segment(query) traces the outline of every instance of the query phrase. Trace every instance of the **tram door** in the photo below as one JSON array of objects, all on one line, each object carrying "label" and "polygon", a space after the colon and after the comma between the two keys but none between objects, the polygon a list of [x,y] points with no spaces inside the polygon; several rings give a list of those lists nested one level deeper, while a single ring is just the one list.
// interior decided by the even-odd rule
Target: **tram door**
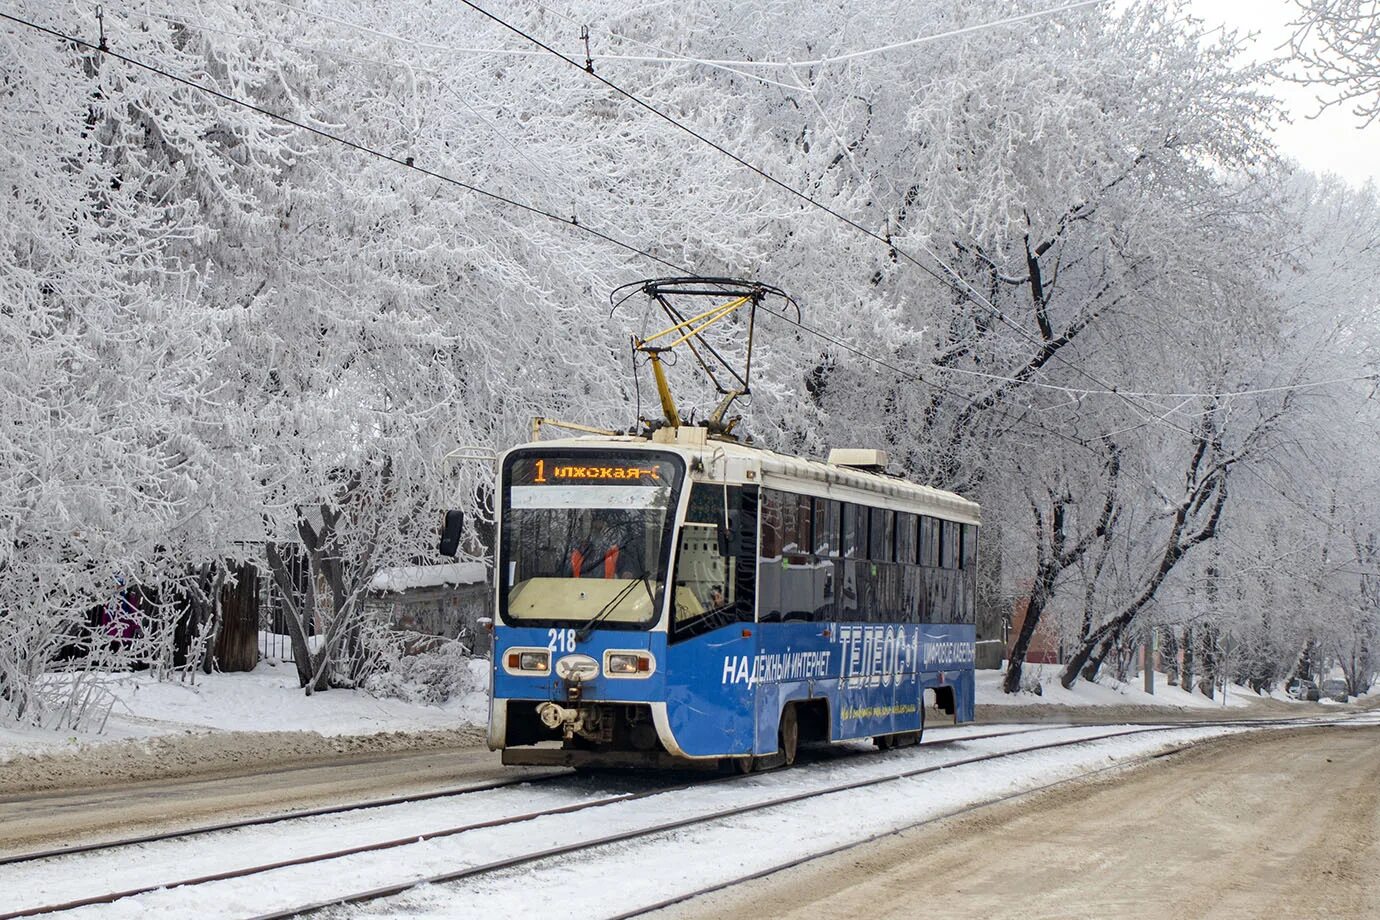
[{"label": "tram door", "polygon": [[667,686],[668,711],[674,731],[686,750],[694,754],[714,753],[736,755],[751,753],[755,738],[755,686],[759,644],[755,617],[758,487],[694,483],[678,546],[669,646],[674,659]]}]

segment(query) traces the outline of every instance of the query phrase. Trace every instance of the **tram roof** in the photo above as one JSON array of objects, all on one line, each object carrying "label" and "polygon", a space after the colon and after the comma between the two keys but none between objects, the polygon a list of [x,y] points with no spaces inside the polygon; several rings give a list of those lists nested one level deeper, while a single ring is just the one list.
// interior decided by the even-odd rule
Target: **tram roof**
[{"label": "tram roof", "polygon": [[[546,440],[518,446],[524,448],[560,449],[565,448],[594,449],[602,445],[677,453],[687,458],[700,458],[706,466],[722,457],[736,459],[759,471],[762,484],[769,487],[788,487],[791,482],[818,486],[839,487],[843,490],[890,498],[911,507],[901,509],[940,515],[965,523],[980,524],[980,505],[955,493],[912,482],[897,476],[783,454],[742,443],[711,439],[701,442],[679,440],[653,440],[629,435],[613,436],[598,435]],[[849,495],[853,499],[864,500],[864,495]]]}]

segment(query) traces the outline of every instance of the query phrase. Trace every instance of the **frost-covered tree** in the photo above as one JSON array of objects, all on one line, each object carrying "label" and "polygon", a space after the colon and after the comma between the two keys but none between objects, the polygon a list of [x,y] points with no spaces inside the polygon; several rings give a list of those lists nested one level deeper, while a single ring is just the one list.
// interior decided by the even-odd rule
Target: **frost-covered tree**
[{"label": "frost-covered tree", "polygon": [[[0,687],[11,713],[39,704],[33,688],[122,581],[173,596],[228,559],[262,564],[286,597],[303,687],[360,682],[361,591],[375,567],[430,558],[435,512],[456,503],[484,517],[487,470],[452,458],[463,447],[503,448],[525,437],[534,414],[626,429],[642,409],[626,336],[651,329],[657,315],[635,299],[610,314],[607,292],[632,279],[683,271],[759,277],[800,297],[808,330],[762,315],[746,427],[764,445],[813,455],[840,443],[890,447],[904,473],[981,499],[1009,574],[1037,574],[1074,618],[1075,645],[1116,619],[1172,545],[1214,518],[1247,557],[1264,544],[1238,500],[1267,501],[1266,485],[1226,469],[1249,443],[1257,476],[1302,495],[1311,459],[1294,444],[1326,445],[1331,476],[1355,414],[1315,412],[1289,385],[1358,375],[1375,342],[1374,314],[1335,308],[1365,298],[1365,221],[1316,218],[1374,207],[1327,189],[1285,194],[1265,131],[1273,105],[1235,60],[1235,38],[1204,34],[1175,6],[1089,7],[873,54],[880,35],[923,37],[1010,16],[1011,5],[979,0],[948,4],[574,4],[503,11],[523,28],[572,51],[587,24],[595,70],[795,188],[893,242],[893,253],[571,68],[463,9],[424,0],[386,7],[349,0],[253,5],[207,0],[190,8],[107,8],[100,23],[110,49],[186,78],[193,86],[11,24],[0,30],[0,101],[8,130],[0,183],[13,205],[0,229],[0,338],[17,360],[0,370],[0,524]],[[19,14],[94,42],[99,26],[87,3],[19,3]],[[686,362],[671,371],[686,411],[702,414],[715,398]],[[1109,443],[1118,458],[1114,516],[1106,518]],[[1179,590],[1171,570],[1140,609],[1163,615],[1157,592]],[[148,613],[151,641],[170,627],[162,607]],[[617,237],[655,257],[640,256],[583,230]],[[738,355],[744,326],[723,326]]]},{"label": "frost-covered tree", "polygon": [[1319,100],[1323,108],[1349,104],[1362,125],[1369,126],[1380,116],[1380,4],[1372,0],[1294,0],[1300,14],[1294,22],[1290,45],[1295,70],[1287,75],[1293,80],[1323,87]]}]

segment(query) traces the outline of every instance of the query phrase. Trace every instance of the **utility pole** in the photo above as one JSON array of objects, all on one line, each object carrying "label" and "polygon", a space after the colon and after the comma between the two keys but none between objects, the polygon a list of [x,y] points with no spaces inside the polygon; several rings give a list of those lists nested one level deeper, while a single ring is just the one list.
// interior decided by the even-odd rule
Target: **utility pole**
[{"label": "utility pole", "polygon": [[1143,672],[1144,676],[1144,689],[1146,693],[1154,695],[1154,641],[1155,631],[1151,629],[1143,646],[1144,662]]}]

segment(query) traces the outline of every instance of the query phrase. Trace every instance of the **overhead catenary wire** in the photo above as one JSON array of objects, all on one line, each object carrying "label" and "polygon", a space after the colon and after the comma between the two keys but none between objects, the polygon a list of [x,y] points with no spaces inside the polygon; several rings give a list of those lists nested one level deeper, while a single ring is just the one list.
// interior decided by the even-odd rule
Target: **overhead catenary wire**
[{"label": "overhead catenary wire", "polygon": [[633,254],[680,272],[688,271],[685,267],[618,237],[581,222],[577,215],[566,216],[417,164],[414,157],[400,157],[232,95],[139,59],[46,26],[0,11],[0,18],[15,24],[89,50],[160,76],[233,105],[246,109],[336,143],[483,197],[565,226],[573,227]]},{"label": "overhead catenary wire", "polygon": [[[163,77],[226,102],[246,109],[365,154],[513,207],[561,225],[596,237],[629,252],[684,274],[694,274],[693,269],[671,261],[643,248],[579,221],[416,164],[412,159],[404,159],[229,94],[110,48],[103,50],[97,45],[73,35],[0,11],[0,18],[20,26],[104,55]],[[788,316],[780,315],[782,319],[815,336],[879,365],[931,386],[937,385],[916,374],[907,372],[860,349]]]},{"label": "overhead catenary wire", "polygon": [[[1316,388],[1335,384],[1364,381],[1380,381],[1380,374],[1357,375],[1285,385],[1219,392],[1131,390],[1123,388],[1099,388],[1075,387],[944,365],[931,365],[936,372],[974,377],[1079,396],[1107,395],[1140,398],[1187,399],[1205,398],[1224,399]],[[186,20],[185,17],[149,12],[152,16],[172,22],[180,22],[198,29],[246,38],[256,38],[286,47],[302,49],[310,52],[337,55],[346,59],[383,66],[402,66],[396,63],[339,52],[330,49],[261,36],[256,36]],[[996,21],[977,26],[932,35],[886,47],[893,48],[958,34],[968,33],[983,28],[1011,23],[1073,8],[1107,2],[1107,0],[1086,0],[1049,10]],[[450,46],[422,42],[363,26],[325,14],[310,14],[277,0],[265,0],[307,16],[355,29],[370,35],[436,49],[445,49]],[[444,87],[456,96],[457,100],[478,118],[508,146],[540,172],[545,181],[554,182],[553,177],[515,145],[513,141],[454,91],[447,82]],[[850,166],[871,189],[874,199],[878,197],[867,176],[858,168],[845,144],[821,107],[815,102],[815,107],[836,139],[843,147]],[[255,108],[260,112],[306,129],[326,138],[327,133],[277,115],[261,108]],[[453,181],[481,194],[486,192],[414,165],[413,169],[447,181]],[[797,89],[813,97],[814,90],[797,82],[795,85],[779,84],[788,89]],[[548,6],[537,3],[540,8],[573,23],[574,19]],[[655,46],[611,32],[616,37],[649,47]],[[429,73],[440,78],[442,73],[433,69],[417,68],[419,72]],[[792,62],[790,66],[802,66],[820,63],[820,61]],[[872,49],[840,57],[864,56],[878,49]],[[572,221],[544,211],[543,216],[554,217],[565,223]],[[406,162],[385,154],[380,154],[396,163],[407,166]],[[547,56],[547,51],[521,52],[533,56]],[[660,263],[686,272],[685,267],[666,262]],[[798,324],[802,329],[813,334],[817,331],[804,324]],[[874,360],[868,353],[858,350],[858,356]],[[685,62],[705,63],[699,59],[684,57]],[[478,52],[493,51],[496,49],[463,49]],[[648,255],[645,250],[637,249],[639,254]],[[934,382],[916,377],[929,385]],[[1155,417],[1173,414],[1173,410]],[[514,206],[522,207],[521,203],[513,201]],[[831,340],[836,345],[841,345],[837,340]],[[581,224],[583,230],[591,229]],[[840,58],[822,59],[835,60]]]},{"label": "overhead catenary wire", "polygon": [[[1,11],[0,18],[145,70],[221,100],[415,172],[590,235],[633,254],[684,274],[694,274],[693,269],[658,255],[648,249],[601,230],[577,219],[494,191],[417,164],[413,158],[399,157],[229,94],[107,47],[103,51],[97,44]],[[944,365],[930,365],[933,370],[1067,393],[1075,396],[1108,395],[1156,398],[1226,398],[1320,387],[1340,383],[1380,379],[1378,374],[1344,377],[1272,387],[1216,393],[1178,393],[1070,387]],[[915,371],[908,370],[801,321],[768,311],[765,315],[782,320],[819,339],[913,381],[967,400],[974,396],[941,385]],[[882,242],[886,240],[772,177],[765,176],[778,185],[807,200]],[[917,261],[918,265],[940,281],[945,280]],[[740,160],[746,166],[757,171],[750,163]]]},{"label": "overhead catenary wire", "polygon": [[[509,197],[415,164],[410,158],[403,159],[185,78],[157,66],[101,46],[1,11],[1,19],[159,75],[198,91],[364,153],[554,222],[587,233],[621,249],[682,273],[690,270],[638,246],[582,223],[575,217],[568,218],[538,206]],[[948,394],[970,400],[971,394],[960,393],[878,357],[873,354],[785,315],[768,312],[767,316],[783,320],[818,338],[900,376]],[[1237,392],[1233,395],[1284,391],[1348,381],[1377,379],[1376,374]],[[1039,428],[1085,448],[1091,448],[1091,441],[1073,437],[1038,424]],[[1108,392],[1125,398],[1128,394],[1123,390],[1086,391]],[[1265,482],[1272,490],[1298,504],[1271,483]],[[1015,383],[1032,384],[1032,382],[1000,377]],[[796,195],[802,194],[773,179]],[[1258,479],[1265,481],[1263,477],[1246,467]],[[955,370],[935,365],[939,370]],[[1172,394],[1198,396],[1211,394]]]},{"label": "overhead catenary wire", "polygon": [[1046,360],[1056,361],[1115,395],[1147,420],[1152,419],[1192,437],[1192,432],[1163,418],[1158,418],[1120,390],[1062,356],[1058,350],[1048,351],[1048,343],[1036,338],[978,292],[920,240],[920,246],[953,280],[947,278],[896,244],[889,233],[881,235],[848,216],[775,176],[702,133],[539,39],[470,0],[459,0],[463,4],[496,24],[533,44],[601,83],[618,95],[715,150],[801,201],[827,214],[877,242],[927,274],[993,314],[999,321],[1046,352]]}]

